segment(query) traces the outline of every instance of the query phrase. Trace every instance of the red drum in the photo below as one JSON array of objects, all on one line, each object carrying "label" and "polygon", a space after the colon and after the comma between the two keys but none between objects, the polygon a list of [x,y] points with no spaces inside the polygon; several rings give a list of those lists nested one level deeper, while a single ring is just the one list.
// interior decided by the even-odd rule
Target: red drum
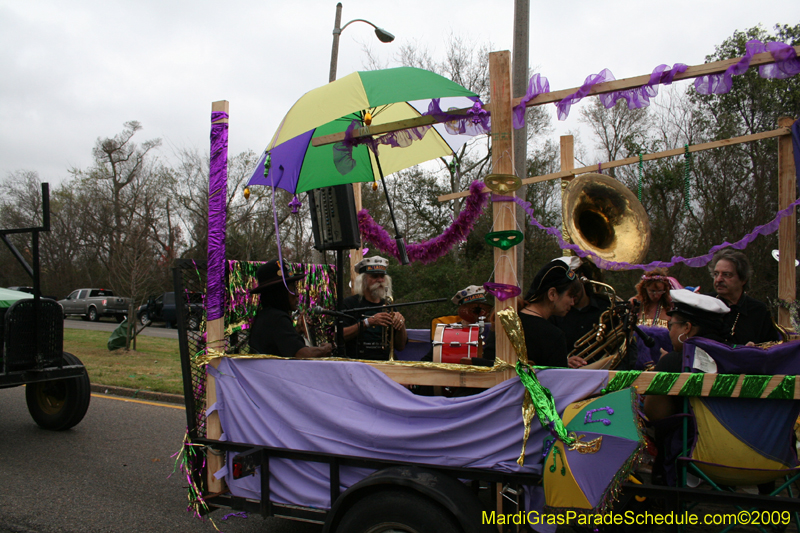
[{"label": "red drum", "polygon": [[480,337],[480,327],[477,323],[465,327],[460,324],[437,324],[433,342],[433,363],[459,363],[463,357],[480,357],[482,353],[482,341]]}]

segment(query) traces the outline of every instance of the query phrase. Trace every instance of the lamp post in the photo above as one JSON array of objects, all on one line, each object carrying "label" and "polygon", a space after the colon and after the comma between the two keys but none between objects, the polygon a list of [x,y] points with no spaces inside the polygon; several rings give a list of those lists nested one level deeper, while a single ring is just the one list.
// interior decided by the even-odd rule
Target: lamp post
[{"label": "lamp post", "polygon": [[[363,19],[354,19],[341,26],[342,3],[338,2],[336,8],[335,22],[333,32],[333,39],[331,57],[329,83],[336,80],[338,61],[339,39],[342,32],[346,27],[355,22],[363,22],[373,27],[376,35],[379,40],[384,43],[388,43],[394,40],[394,35],[388,32],[368,21]],[[355,277],[355,271],[354,266],[363,259],[362,249],[360,246],[358,249],[350,251],[350,276],[351,284]],[[361,210],[361,183],[354,183],[353,188],[355,207],[357,212]],[[337,308],[341,307],[341,299],[345,291],[341,290],[337,292],[340,300],[337,304]],[[339,287],[343,286],[340,282]]]},{"label": "lamp post", "polygon": [[348,22],[343,26],[340,26],[341,22],[342,3],[340,1],[336,7],[335,25],[333,31],[333,40],[331,58],[329,82],[336,80],[338,59],[339,37],[343,30],[348,26],[354,22],[363,22],[373,27],[376,35],[379,40],[384,43],[388,43],[394,40],[395,36],[372,23],[363,19],[355,19]]}]

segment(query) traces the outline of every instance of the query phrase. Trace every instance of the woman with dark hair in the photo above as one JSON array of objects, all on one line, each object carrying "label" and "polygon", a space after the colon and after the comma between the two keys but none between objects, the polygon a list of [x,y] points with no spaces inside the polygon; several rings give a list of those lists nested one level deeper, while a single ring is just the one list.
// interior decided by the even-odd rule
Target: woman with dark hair
[{"label": "woman with dark hair", "polygon": [[[564,332],[548,320],[552,316],[564,316],[572,307],[582,288],[576,274],[561,260],[554,260],[543,267],[536,275],[525,298],[519,302],[518,313],[525,337],[528,361],[535,366],[568,367],[578,368],[585,365],[585,361],[579,357],[567,358],[568,351]],[[483,360],[493,362],[496,356],[493,331],[487,340],[483,355]]]},{"label": "woman with dark hair", "polygon": [[258,286],[249,293],[260,295],[259,308],[251,324],[249,343],[251,353],[255,353],[300,358],[328,357],[332,351],[332,345],[328,343],[318,347],[306,346],[305,339],[296,331],[290,314],[297,309],[298,301],[296,285],[297,281],[304,278],[303,274],[288,274],[287,269],[274,260],[260,266],[257,273]]},{"label": "woman with dark hair", "polygon": [[667,320],[666,315],[672,308],[672,302],[670,296],[670,292],[672,280],[664,269],[657,269],[645,273],[635,287],[637,294],[631,299],[639,302],[641,306],[638,319],[639,325],[665,327]]}]

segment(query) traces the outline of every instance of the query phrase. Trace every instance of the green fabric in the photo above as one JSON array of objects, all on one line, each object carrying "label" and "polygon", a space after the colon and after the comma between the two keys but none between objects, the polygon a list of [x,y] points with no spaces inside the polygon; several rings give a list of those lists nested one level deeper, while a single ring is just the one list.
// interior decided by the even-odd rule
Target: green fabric
[{"label": "green fabric", "polygon": [[760,398],[772,376],[766,375],[745,375],[739,397],[744,398]]},{"label": "green fabric", "polygon": [[738,375],[725,374],[721,374],[716,376],[715,380],[709,393],[709,397],[731,397],[739,377]]},{"label": "green fabric", "polygon": [[601,392],[604,394],[615,392],[622,389],[629,388],[634,381],[641,375],[642,371],[634,370],[629,371],[618,371],[615,376]]},{"label": "green fabric", "polygon": [[684,384],[679,393],[679,395],[684,396],[700,396],[702,392],[703,380],[704,374],[692,374]]},{"label": "green fabric", "polygon": [[524,365],[517,360],[516,369],[521,381],[530,394],[537,416],[542,427],[551,432],[556,434],[561,441],[568,445],[572,444],[575,440],[568,437],[563,422],[556,409],[554,400],[549,389],[541,385],[536,376],[529,366]]},{"label": "green fabric", "polygon": [[653,379],[644,394],[653,394],[666,395],[672,388],[677,381],[680,374],[679,373],[659,372]]},{"label": "green fabric", "polygon": [[[567,432],[575,431],[579,437],[582,431],[624,438],[636,441],[639,437],[638,429],[636,424],[635,417],[630,416],[632,409],[632,389],[626,389],[602,396],[594,399],[583,407],[566,426]],[[608,406],[614,414],[610,414],[605,410],[595,411],[591,417],[592,422],[586,423],[586,415],[588,411],[596,410]],[[607,419],[611,423],[606,425],[599,420]]]},{"label": "green fabric", "polygon": [[794,399],[795,383],[795,376],[785,376],[782,381],[767,397],[771,399]]},{"label": "green fabric", "polygon": [[128,328],[129,325],[126,317],[112,333],[108,340],[107,345],[109,351],[111,351],[125,347],[126,343]]}]

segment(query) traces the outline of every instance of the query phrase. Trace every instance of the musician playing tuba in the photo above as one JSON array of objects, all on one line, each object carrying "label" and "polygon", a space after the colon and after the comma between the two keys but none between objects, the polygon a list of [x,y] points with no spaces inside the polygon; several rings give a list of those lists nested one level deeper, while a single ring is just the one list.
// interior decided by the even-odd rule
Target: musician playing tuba
[{"label": "musician playing tuba", "polygon": [[387,275],[388,259],[377,256],[364,259],[355,265],[355,269],[358,274],[353,284],[354,295],[344,299],[342,305],[342,311],[374,306],[375,310],[360,311],[355,313],[356,323],[344,328],[344,337],[346,344],[347,356],[351,358],[371,360],[389,360],[392,346],[397,350],[405,348],[408,339],[405,324],[405,318],[397,311],[388,311],[382,308],[392,296],[391,277]]}]

